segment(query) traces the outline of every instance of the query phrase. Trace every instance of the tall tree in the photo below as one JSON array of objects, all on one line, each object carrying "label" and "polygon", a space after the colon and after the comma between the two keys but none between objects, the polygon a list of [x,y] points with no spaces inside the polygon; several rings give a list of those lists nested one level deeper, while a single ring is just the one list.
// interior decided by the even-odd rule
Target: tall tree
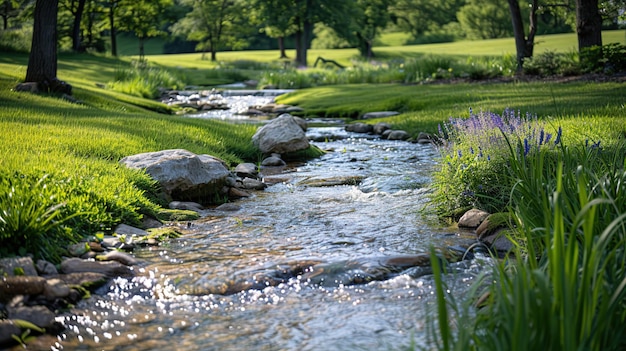
[{"label": "tall tree", "polygon": [[295,6],[292,7],[293,21],[296,28],[295,34],[296,50],[296,63],[301,66],[307,66],[307,57],[313,34],[314,25],[317,23],[323,23],[332,28],[338,28],[342,22],[344,26],[350,26],[350,15],[355,5],[355,0],[344,0],[340,1],[334,0],[291,0]]},{"label": "tall tree", "polygon": [[166,34],[163,29],[165,12],[167,8],[173,4],[173,0],[122,0],[120,4],[118,12],[119,20],[119,29],[134,33],[139,40],[139,51],[140,61],[144,56],[144,42],[150,38],[160,36]]},{"label": "tall tree", "polygon": [[111,53],[113,56],[117,56],[117,25],[116,27],[117,10],[121,1],[124,0],[104,0],[104,6],[108,9],[109,31],[111,46]]},{"label": "tall tree", "polygon": [[509,8],[511,15],[512,22],[516,46],[517,58],[517,71],[521,72],[523,68],[523,63],[525,58],[532,57],[534,49],[534,40],[537,30],[537,20],[538,0],[532,0],[530,7],[529,25],[528,36],[525,35],[524,27],[520,8],[519,4],[519,0],[508,0]]},{"label": "tall tree", "polygon": [[576,0],[576,29],[578,40],[579,51],[594,46],[602,46],[602,18],[599,11],[598,0]]},{"label": "tall tree", "polygon": [[358,49],[360,56],[370,58],[374,56],[373,48],[374,40],[378,34],[381,28],[385,27],[389,21],[389,10],[390,0],[357,0],[349,10],[351,13],[347,26],[344,21],[336,21],[334,28],[338,36],[346,40]]},{"label": "tall tree", "polygon": [[59,6],[69,11],[73,16],[71,33],[72,43],[72,50],[76,52],[81,51],[81,23],[83,14],[85,8],[86,0],[60,0]]},{"label": "tall tree", "polygon": [[190,6],[191,10],[187,15],[172,26],[172,30],[175,34],[184,36],[189,40],[195,41],[199,42],[197,49],[210,52],[211,57],[211,61],[217,61],[216,54],[225,45],[236,48],[244,46],[244,42],[240,34],[247,32],[242,23],[245,18],[244,12],[245,8],[241,1],[231,0],[183,0],[183,4]]},{"label": "tall tree", "polygon": [[13,18],[18,16],[19,10],[19,2],[15,0],[2,0],[0,3],[0,16],[3,20],[3,30],[7,30],[9,26],[9,19]]},{"label": "tall tree", "polygon": [[293,20],[291,13],[292,5],[293,7],[292,0],[256,0],[252,3],[255,10],[255,18],[259,24],[263,27],[262,29],[269,37],[277,39],[280,52],[280,58],[283,59],[287,58],[284,41],[285,37],[293,34],[296,29]]},{"label": "tall tree", "polygon": [[40,83],[56,79],[57,73],[57,22],[58,0],[37,0],[34,15],[33,37],[25,81],[29,82],[35,82]]}]

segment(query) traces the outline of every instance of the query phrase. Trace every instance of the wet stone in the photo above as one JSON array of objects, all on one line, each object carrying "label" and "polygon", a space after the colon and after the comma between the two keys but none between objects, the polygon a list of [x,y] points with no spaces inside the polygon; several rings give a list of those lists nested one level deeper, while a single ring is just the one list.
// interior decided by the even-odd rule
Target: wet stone
[{"label": "wet stone", "polygon": [[101,273],[108,277],[127,276],[133,275],[133,271],[126,266],[116,261],[108,261],[102,262],[78,259],[76,258],[72,258],[66,260],[61,263],[61,271],[66,274],[73,273],[86,273],[84,272]]},{"label": "wet stone", "polygon": [[44,275],[51,275],[58,274],[58,272],[55,266],[51,263],[47,261],[43,260],[38,260],[36,264],[36,268],[39,274]]},{"label": "wet stone", "polygon": [[40,294],[43,292],[46,279],[38,276],[8,276],[1,279],[0,282],[0,299],[5,301],[12,296],[21,295],[35,295]]},{"label": "wet stone", "polygon": [[95,259],[102,261],[115,261],[128,266],[136,265],[138,262],[134,257],[126,253],[114,250],[110,251],[103,255],[98,255]]},{"label": "wet stone", "polygon": [[0,259],[0,275],[7,275],[11,276],[17,273],[20,275],[32,275],[36,276],[37,274],[34,263],[30,257],[17,257],[13,258],[6,258]]},{"label": "wet stone", "polygon": [[57,278],[52,279],[48,279],[45,284],[44,287],[43,295],[49,298],[64,298],[70,295],[70,287],[66,283],[61,280]]},{"label": "wet stone", "polygon": [[43,306],[31,306],[33,307],[21,306],[14,307],[12,306],[8,306],[7,311],[9,319],[23,320],[31,323],[41,328],[49,328],[53,326],[55,322],[55,314],[47,308]]}]

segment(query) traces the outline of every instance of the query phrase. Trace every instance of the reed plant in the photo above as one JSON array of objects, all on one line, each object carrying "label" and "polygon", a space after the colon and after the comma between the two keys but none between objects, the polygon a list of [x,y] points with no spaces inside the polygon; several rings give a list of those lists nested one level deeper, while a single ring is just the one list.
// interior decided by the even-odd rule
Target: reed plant
[{"label": "reed plant", "polygon": [[[439,308],[438,323],[448,323],[451,319],[456,321],[457,329],[450,332],[442,328],[431,328],[431,340],[440,350],[524,350],[539,349],[562,350],[623,350],[626,346],[626,336],[623,329],[626,319],[626,215],[624,207],[626,187],[626,169],[623,140],[603,147],[598,143],[585,143],[540,150],[534,153],[519,152],[525,144],[522,138],[511,138],[509,150],[510,177],[513,184],[510,209],[516,220],[513,239],[517,245],[512,258],[496,262],[474,285],[472,294],[462,303],[440,294],[438,301]],[[440,278],[435,281],[439,290],[445,291],[445,285]],[[479,296],[483,297],[479,306],[474,305]],[[440,343],[443,337],[449,338],[446,343]]]}]

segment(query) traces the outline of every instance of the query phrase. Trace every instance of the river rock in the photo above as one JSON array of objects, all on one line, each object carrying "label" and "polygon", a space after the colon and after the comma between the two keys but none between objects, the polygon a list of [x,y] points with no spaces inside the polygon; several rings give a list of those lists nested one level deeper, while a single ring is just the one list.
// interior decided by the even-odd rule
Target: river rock
[{"label": "river rock", "polygon": [[11,297],[19,295],[37,295],[43,292],[46,279],[38,276],[7,276],[0,279],[0,301],[8,301]]},{"label": "river rock", "polygon": [[6,275],[11,276],[16,275],[17,272],[19,275],[36,276],[37,272],[34,264],[32,258],[28,257],[14,257],[12,258],[4,258],[0,259],[0,276],[4,276]]},{"label": "river rock", "polygon": [[72,273],[55,276],[55,278],[59,279],[69,286],[79,286],[90,289],[98,287],[104,285],[107,281],[107,277],[105,274],[92,272],[81,272],[77,273]]},{"label": "river rock", "polygon": [[188,202],[178,201],[173,201],[168,204],[168,207],[171,209],[184,210],[200,212],[204,210],[204,207],[200,204],[195,202],[191,202],[187,201]]},{"label": "river rock", "polygon": [[399,114],[399,112],[393,111],[378,111],[376,112],[369,112],[364,114],[361,118],[363,119],[367,119],[382,118],[394,116]]},{"label": "river rock", "polygon": [[41,259],[37,261],[36,265],[36,269],[39,274],[44,275],[51,275],[58,274],[58,272],[55,266],[51,263],[47,261]]},{"label": "river rock", "polygon": [[95,258],[100,261],[115,261],[127,266],[132,266],[137,264],[138,262],[134,257],[124,252],[114,250],[110,251],[103,255],[99,255]]},{"label": "river rock", "polygon": [[221,192],[226,180],[230,173],[223,161],[217,158],[207,155],[197,155],[183,149],[174,149],[133,155],[124,158],[119,162],[133,169],[143,169],[153,178],[158,181],[165,194],[172,199],[197,201],[202,202],[213,197]]},{"label": "river rock", "polygon": [[69,286],[63,281],[57,278],[53,278],[47,280],[44,286],[43,293],[44,296],[49,299],[60,298],[64,298],[69,296],[71,290]]},{"label": "river rock", "polygon": [[15,342],[12,335],[21,335],[21,329],[16,325],[15,325],[13,321],[6,319],[0,319],[0,345],[6,345]]},{"label": "river rock", "polygon": [[63,261],[61,264],[61,271],[66,274],[73,273],[82,273],[86,272],[99,273],[111,278],[119,276],[132,276],[133,272],[130,268],[116,261],[107,261],[103,262],[86,260],[75,258],[71,258]]},{"label": "river rock", "polygon": [[410,138],[410,134],[403,130],[393,130],[388,134],[387,139],[390,140],[403,140],[401,141],[407,140]]},{"label": "river rock", "polygon": [[26,306],[7,306],[7,310],[8,318],[10,319],[27,321],[41,328],[49,328],[53,326],[55,322],[55,314],[47,308],[43,306],[34,306],[30,307]]},{"label": "river rock", "polygon": [[266,184],[261,181],[260,180],[246,177],[247,178],[244,178],[242,182],[245,189],[254,190],[264,190],[267,186]]},{"label": "river rock", "polygon": [[241,189],[236,188],[232,187],[234,188],[229,188],[228,192],[228,196],[231,198],[235,199],[240,198],[245,198],[253,196],[249,193]]},{"label": "river rock", "polygon": [[378,135],[382,135],[385,130],[387,130],[391,129],[391,125],[390,124],[381,122],[376,124],[373,127],[373,132]]},{"label": "river rock", "polygon": [[149,234],[145,230],[124,224],[120,224],[114,229],[114,233],[119,234],[117,235],[122,235],[133,236],[131,235],[140,236],[145,236]]},{"label": "river rock", "polygon": [[305,133],[297,122],[294,117],[288,114],[283,114],[257,130],[252,138],[252,142],[263,154],[280,153],[288,153],[307,149],[310,145]]},{"label": "river rock", "polygon": [[360,133],[369,133],[373,132],[373,127],[371,124],[361,123],[351,123],[353,124],[348,124],[345,128],[345,130],[349,132]]},{"label": "river rock", "polygon": [[464,228],[471,228],[473,229],[478,227],[489,215],[489,213],[485,211],[477,209],[471,209],[462,215],[458,222],[458,226]]},{"label": "river rock", "polygon": [[246,178],[244,177],[256,178],[258,175],[258,168],[256,164],[250,163],[243,163],[237,165],[234,170],[235,174],[239,177]]},{"label": "river rock", "polygon": [[287,164],[279,157],[275,156],[271,156],[266,158],[262,161],[261,166],[266,167],[279,167],[284,166]]},{"label": "river rock", "polygon": [[514,245],[511,241],[506,235],[508,230],[504,228],[500,228],[500,229],[489,235],[485,235],[479,240],[486,244],[493,250],[501,254],[506,254],[512,251],[514,247]]},{"label": "river rock", "polygon": [[[306,120],[300,117],[294,116],[293,118],[303,131],[306,132],[308,128],[308,124]],[[294,111],[287,111],[288,113]]]},{"label": "river rock", "polygon": [[426,133],[422,132],[421,131],[418,135],[417,139],[417,143],[422,144],[429,144],[434,143],[434,138],[430,135]]}]

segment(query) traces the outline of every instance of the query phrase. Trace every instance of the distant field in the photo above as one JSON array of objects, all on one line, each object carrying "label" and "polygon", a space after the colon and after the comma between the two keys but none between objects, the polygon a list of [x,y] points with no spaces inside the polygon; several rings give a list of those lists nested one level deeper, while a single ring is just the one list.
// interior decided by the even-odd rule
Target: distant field
[{"label": "distant field", "polygon": [[[402,58],[416,57],[425,54],[434,54],[464,56],[501,56],[507,54],[515,55],[515,44],[513,38],[496,39],[475,41],[463,41],[447,43],[401,46],[385,46],[377,47],[373,50],[382,60],[395,57]],[[575,32],[566,34],[544,35],[536,37],[536,54],[547,51],[562,52],[577,52],[577,38]],[[192,68],[210,68],[217,65],[209,60],[201,60],[202,54],[198,53],[192,54],[154,55],[147,56],[149,60],[166,66]],[[224,61],[249,60],[263,62],[269,62],[278,61],[279,52],[275,50],[267,50],[263,51],[248,51],[218,52],[217,57],[218,61]],[[325,49],[321,50],[309,50],[309,64],[312,65],[318,56],[337,61],[345,65],[351,65],[353,60],[358,58],[358,53],[356,49]],[[603,31],[603,43],[609,43],[617,42],[626,45],[626,30]],[[288,57],[295,58],[295,50],[287,50]],[[388,34],[396,41],[398,40],[397,33]]]}]

